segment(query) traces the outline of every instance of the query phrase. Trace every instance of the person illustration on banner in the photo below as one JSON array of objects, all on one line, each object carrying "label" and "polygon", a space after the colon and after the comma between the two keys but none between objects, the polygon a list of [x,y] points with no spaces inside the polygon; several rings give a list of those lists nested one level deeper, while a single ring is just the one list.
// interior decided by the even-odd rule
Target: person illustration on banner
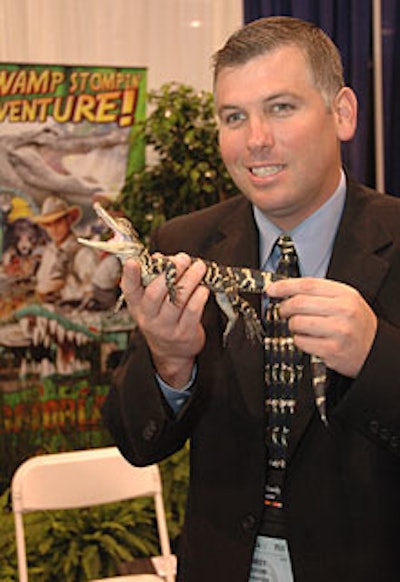
[{"label": "person illustration on banner", "polygon": [[1,259],[1,266],[5,275],[19,281],[33,279],[41,262],[43,249],[47,243],[47,239],[44,230],[38,225],[33,223],[29,217],[21,217],[7,223],[5,231],[3,244],[4,248]]},{"label": "person illustration on banner", "polygon": [[44,229],[51,240],[46,246],[36,276],[36,293],[39,299],[44,302],[68,304],[78,306],[92,291],[92,278],[99,262],[99,255],[91,249],[86,248],[79,244],[73,228],[81,216],[81,209],[75,205],[70,206],[61,198],[57,196],[49,196],[44,200],[40,215],[32,217],[33,221]]}]

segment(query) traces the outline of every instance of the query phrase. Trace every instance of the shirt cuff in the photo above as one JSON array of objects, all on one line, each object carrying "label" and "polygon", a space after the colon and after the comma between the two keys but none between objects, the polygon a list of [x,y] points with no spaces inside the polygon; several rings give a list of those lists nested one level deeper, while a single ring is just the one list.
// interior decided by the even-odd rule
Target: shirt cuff
[{"label": "shirt cuff", "polygon": [[178,390],[178,389],[173,388],[163,381],[160,376],[156,372],[156,378],[160,388],[165,398],[176,415],[183,405],[188,399],[192,393],[192,388],[196,377],[197,371],[197,364],[193,368],[191,376],[188,383],[182,388]]}]

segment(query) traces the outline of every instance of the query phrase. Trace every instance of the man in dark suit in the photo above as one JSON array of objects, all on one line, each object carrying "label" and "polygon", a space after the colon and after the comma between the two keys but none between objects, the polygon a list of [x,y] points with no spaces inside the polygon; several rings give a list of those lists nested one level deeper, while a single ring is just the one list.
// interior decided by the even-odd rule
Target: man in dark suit
[{"label": "man in dark suit", "polygon": [[[154,234],[153,248],[174,256],[179,275],[179,303],[170,302],[163,277],[158,277],[144,290],[136,262],[127,262],[121,286],[139,328],[116,375],[103,413],[122,453],[135,465],[157,462],[180,448],[190,438],[191,473],[187,511],[179,556],[179,580],[186,582],[293,582],[396,582],[400,574],[400,557],[397,550],[400,518],[400,255],[400,201],[357,184],[342,169],[340,143],[353,137],[356,126],[357,100],[352,90],[344,85],[340,58],[332,42],[315,26],[295,19],[281,17],[258,20],[235,33],[215,56],[215,94],[221,151],[225,164],[244,195],[205,210],[172,220]],[[200,284],[206,266],[200,261],[192,263],[186,253],[229,265],[274,268],[274,241],[282,232],[291,236],[296,248],[302,277],[275,281],[268,289],[268,296],[280,299],[280,316],[288,320],[295,345],[304,353],[318,356],[327,367],[326,389],[328,426],[321,421],[312,395],[310,366],[305,362],[285,435],[287,443],[278,478],[271,486],[270,440],[266,439],[272,420],[265,403],[264,347],[248,341],[240,321],[224,347],[221,339],[226,320],[207,289]],[[260,297],[247,296],[260,314]]]}]

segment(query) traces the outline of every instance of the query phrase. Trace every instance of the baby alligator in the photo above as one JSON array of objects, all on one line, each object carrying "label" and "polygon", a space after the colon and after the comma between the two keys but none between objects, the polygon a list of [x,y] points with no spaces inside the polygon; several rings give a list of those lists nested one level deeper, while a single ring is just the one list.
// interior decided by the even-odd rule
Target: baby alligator
[{"label": "baby alligator", "polygon": [[[247,337],[252,340],[263,341],[264,331],[256,310],[239,294],[243,292],[261,294],[266,294],[270,283],[278,278],[275,273],[242,267],[235,267],[223,266],[215,262],[202,259],[207,268],[202,283],[214,293],[217,303],[227,318],[227,322],[223,336],[224,346],[237,321],[240,314],[243,318]],[[116,255],[123,263],[130,258],[136,259],[140,263],[142,283],[146,287],[157,275],[164,274],[169,296],[172,302],[177,302],[177,292],[176,281],[177,275],[175,263],[167,257],[160,255],[152,256],[139,237],[129,220],[125,218],[114,218],[96,201],[93,206],[96,213],[114,233],[113,238],[107,241],[99,241],[78,238],[80,243]],[[326,380],[326,368],[320,357],[310,356],[312,379],[316,402],[322,421],[327,424],[325,408],[326,404],[325,392]],[[193,257],[192,261],[199,260]]]}]

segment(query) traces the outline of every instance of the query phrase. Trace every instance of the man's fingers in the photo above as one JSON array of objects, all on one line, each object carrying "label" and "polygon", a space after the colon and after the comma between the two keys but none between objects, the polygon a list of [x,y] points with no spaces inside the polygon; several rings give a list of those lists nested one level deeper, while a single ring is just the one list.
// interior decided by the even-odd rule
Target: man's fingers
[{"label": "man's fingers", "polygon": [[121,290],[125,297],[126,301],[135,301],[135,299],[142,294],[143,288],[142,290],[140,267],[138,263],[133,259],[129,259],[125,264],[123,270],[120,285]]},{"label": "man's fingers", "polygon": [[205,274],[206,269],[205,264],[201,261],[190,262],[190,267],[183,271],[178,278],[176,289],[177,299],[176,303],[182,308],[186,305],[193,294],[199,286]]},{"label": "man's fingers", "polygon": [[268,287],[268,296],[280,298],[289,297],[297,294],[308,295],[315,295],[329,297],[335,297],[349,289],[347,285],[327,279],[308,277],[300,277],[298,278],[294,278],[282,279],[271,283]]},{"label": "man's fingers", "polygon": [[[198,286],[201,282],[206,270],[205,264],[201,260],[193,262],[190,256],[185,253],[180,253],[170,258],[176,270],[175,277],[173,283],[176,294],[176,301],[172,302],[169,297],[169,292],[164,271],[154,277],[145,288],[143,287],[140,267],[136,261],[130,260],[126,262],[121,283],[121,289],[133,313],[138,309],[139,303],[141,312],[145,313],[150,317],[158,316],[162,311],[165,316],[173,321],[177,320]],[[155,254],[154,259],[166,260],[163,256]]]}]

